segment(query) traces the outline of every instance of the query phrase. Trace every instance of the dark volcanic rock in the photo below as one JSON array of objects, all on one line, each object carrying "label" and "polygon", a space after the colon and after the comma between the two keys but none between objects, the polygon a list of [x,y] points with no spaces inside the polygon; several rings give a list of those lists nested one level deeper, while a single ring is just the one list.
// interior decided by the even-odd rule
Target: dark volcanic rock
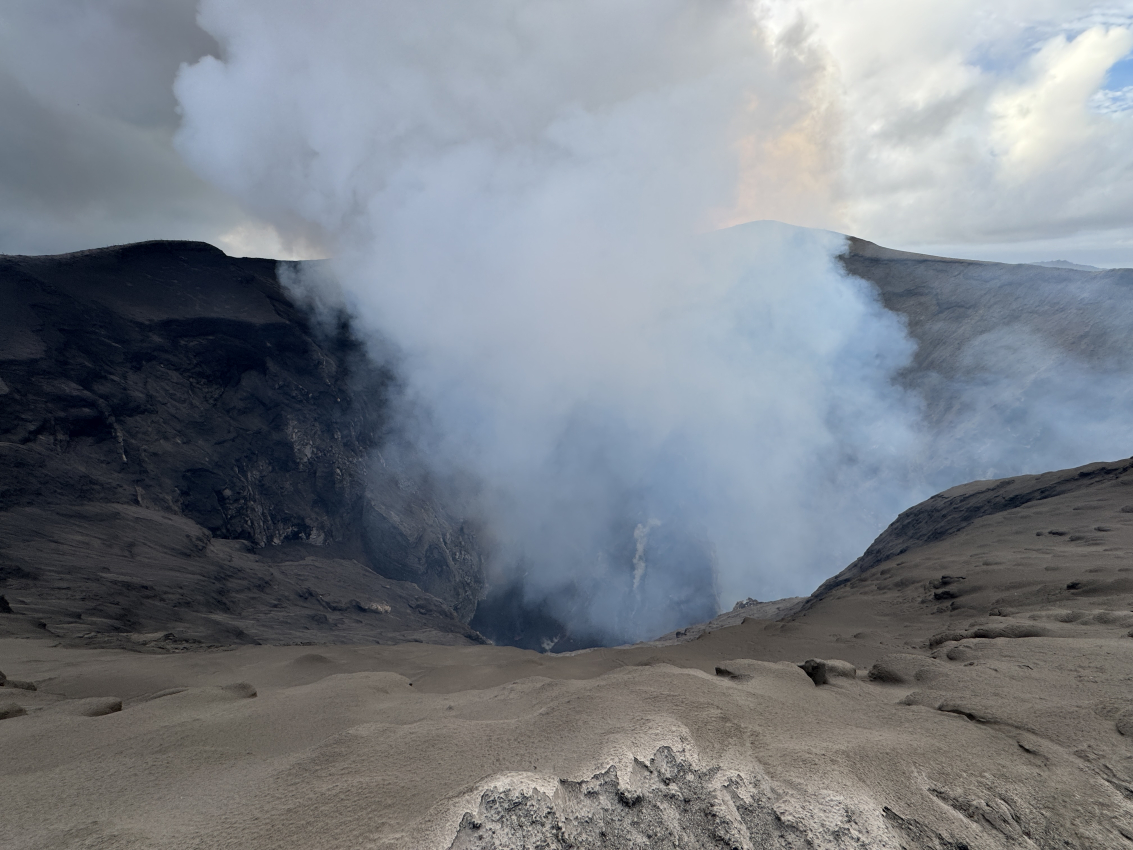
[{"label": "dark volcanic rock", "polygon": [[[316,325],[279,285],[275,260],[234,259],[202,243],[152,242],[49,257],[0,257],[0,484],[0,585],[13,612],[2,620],[6,634],[31,634],[44,629],[65,636],[175,632],[203,642],[291,641],[345,630],[337,639],[420,639],[435,632],[445,640],[477,639],[438,598],[470,619],[480,592],[481,557],[473,534],[427,497],[411,514],[396,514],[368,460],[383,437],[391,374],[368,359],[344,320]],[[397,545],[363,546],[363,531],[384,523],[398,528]]]},{"label": "dark volcanic rock", "polygon": [[380,434],[386,373],[365,365],[361,350],[343,325],[332,338],[318,338],[276,281],[274,261],[231,258],[205,244],[156,242],[53,257],[0,257],[0,296],[7,308],[0,318],[0,366],[4,383],[0,405],[0,508],[106,502],[129,504],[184,515],[219,537],[247,540],[259,547],[288,540],[332,541],[350,538],[361,514],[364,493],[359,468]]},{"label": "dark volcanic rock", "polygon": [[362,540],[365,551],[372,563],[382,565],[382,573],[391,578],[412,582],[450,605],[462,620],[469,621],[475,613],[484,583],[484,557],[475,524],[451,515],[439,499],[429,496],[424,480],[406,481],[371,477],[369,495],[362,519]]},{"label": "dark volcanic rock", "polygon": [[24,577],[6,579],[14,613],[0,618],[0,635],[55,636],[69,643],[121,647],[152,652],[179,652],[214,645],[246,643],[316,643],[424,641],[434,643],[483,642],[449,607],[414,584],[387,579],[368,567],[347,546],[287,543],[255,552],[246,541],[221,540],[187,518],[128,505],[97,504],[59,508],[23,508],[0,512],[0,561]]},{"label": "dark volcanic rock", "polygon": [[516,646],[523,649],[547,652],[569,652],[603,645],[601,641],[590,636],[571,634],[568,625],[554,615],[546,601],[531,602],[527,599],[521,581],[513,581],[501,587],[494,587],[480,603],[470,625],[498,644]]}]

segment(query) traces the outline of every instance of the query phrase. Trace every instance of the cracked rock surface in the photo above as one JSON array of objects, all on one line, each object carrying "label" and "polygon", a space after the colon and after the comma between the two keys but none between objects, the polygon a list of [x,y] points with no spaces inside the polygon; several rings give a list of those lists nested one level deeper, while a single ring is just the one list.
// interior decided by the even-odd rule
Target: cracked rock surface
[{"label": "cracked rock surface", "polygon": [[637,850],[685,847],[749,850],[768,848],[801,850],[834,841],[847,848],[892,847],[886,835],[875,832],[847,808],[843,821],[828,829],[821,823],[807,821],[777,805],[782,796],[763,775],[749,778],[714,767],[701,770],[666,746],[659,747],[647,763],[635,758],[630,775],[623,781],[614,767],[583,781],[560,780],[551,797],[537,789],[493,788],[483,793],[476,813],[463,816],[450,850],[515,850],[540,846],[550,850],[609,847]]}]

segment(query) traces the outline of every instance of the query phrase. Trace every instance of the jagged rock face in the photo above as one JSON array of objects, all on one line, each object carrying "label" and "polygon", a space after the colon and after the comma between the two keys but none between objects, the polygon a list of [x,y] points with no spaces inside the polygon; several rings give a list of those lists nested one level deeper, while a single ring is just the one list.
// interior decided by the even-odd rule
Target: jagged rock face
[{"label": "jagged rock face", "polygon": [[0,508],[99,501],[135,504],[186,515],[219,537],[245,539],[260,547],[288,540],[341,540],[349,537],[362,509],[363,488],[358,469],[380,433],[384,373],[365,365],[358,345],[343,328],[331,336],[317,335],[277,284],[273,261],[231,259],[212,247],[194,243],[147,243],[56,257],[11,257],[0,260],[0,290],[7,309],[0,321],[0,360],[5,390],[0,400]]},{"label": "jagged rock face", "polygon": [[[81,567],[82,534],[50,517],[68,508],[112,504],[183,517],[212,538],[247,541],[256,551],[294,542],[339,547],[334,563],[364,570],[359,560],[388,578],[414,583],[455,609],[466,622],[473,614],[482,584],[482,558],[475,535],[425,493],[407,513],[385,497],[388,482],[372,471],[369,458],[382,439],[392,376],[370,360],[344,320],[330,326],[313,321],[280,287],[274,260],[233,259],[202,243],[151,242],[50,257],[0,257],[0,457],[0,508],[16,524],[30,509],[38,513],[47,542],[73,554],[73,568],[60,555],[38,572],[0,547],[0,578],[20,579],[20,594],[35,596],[43,619],[51,620],[52,604],[35,593],[34,581],[52,582]],[[247,569],[259,577],[269,567],[249,562]],[[194,571],[188,560],[176,569]]]},{"label": "jagged rock face", "polygon": [[418,489],[423,483],[373,477],[362,521],[362,542],[371,563],[383,565],[383,573],[393,579],[412,582],[447,603],[466,622],[472,618],[483,590],[484,578],[484,555],[475,523],[462,520],[449,514],[438,499]]},{"label": "jagged rock face", "polygon": [[[826,793],[781,787],[756,768],[749,776],[715,767],[698,768],[667,746],[661,746],[647,764],[635,758],[631,775],[622,779],[614,766],[584,781],[558,780],[552,794],[514,779],[490,787],[481,795],[476,813],[464,813],[449,850],[573,850],[687,848],[730,850],[905,850],[966,850],[970,848],[1051,847],[1071,846],[1061,824],[1051,823],[1050,813],[1004,789],[986,788],[991,776],[965,790],[929,783],[924,795],[938,802],[942,809],[963,816],[952,823],[979,835],[980,843],[970,843],[865,796],[846,799]],[[1102,847],[1117,834],[1103,829],[1079,846]]]}]

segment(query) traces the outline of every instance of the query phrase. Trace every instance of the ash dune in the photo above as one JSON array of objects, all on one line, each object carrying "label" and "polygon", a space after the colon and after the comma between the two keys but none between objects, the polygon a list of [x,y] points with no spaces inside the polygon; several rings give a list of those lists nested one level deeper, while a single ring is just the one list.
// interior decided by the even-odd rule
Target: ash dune
[{"label": "ash dune", "polygon": [[[864,556],[783,621],[748,620],[686,641],[548,655],[503,646],[244,646],[203,652],[141,655],[117,649],[76,649],[37,639],[0,641],[0,668],[11,678],[35,682],[36,691],[5,687],[0,694],[25,712],[0,724],[5,792],[0,801],[7,843],[14,847],[657,847],[1120,847],[1133,841],[1133,751],[1128,691],[1133,665],[1133,460],[955,488],[905,512]],[[818,686],[799,665],[809,658],[827,659],[828,683]],[[121,701],[121,709],[88,717],[96,699]]]}]

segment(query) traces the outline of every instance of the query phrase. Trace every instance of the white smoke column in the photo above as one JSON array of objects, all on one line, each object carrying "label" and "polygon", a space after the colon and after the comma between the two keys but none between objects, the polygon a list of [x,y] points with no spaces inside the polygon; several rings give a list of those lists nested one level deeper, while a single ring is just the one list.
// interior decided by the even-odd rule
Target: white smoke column
[{"label": "white smoke column", "polygon": [[638,590],[646,569],[646,548],[650,531],[662,524],[655,518],[650,518],[647,522],[638,524],[634,530],[635,550],[633,561],[633,590]]},{"label": "white smoke column", "polygon": [[[766,223],[711,233],[713,224],[735,217],[738,185],[752,191],[740,159],[762,149],[789,166],[784,139],[818,122],[822,65],[790,41],[767,43],[747,3],[688,0],[518,0],[313,3],[296,0],[205,1],[199,22],[224,48],[224,61],[208,58],[182,70],[175,89],[185,116],[178,148],[197,170],[272,221],[301,220],[320,227],[335,250],[336,275],[364,326],[396,345],[412,400],[430,416],[429,461],[476,475],[498,544],[495,580],[521,570],[527,597],[545,601],[575,628],[615,639],[652,636],[715,608],[714,571],[724,599],[805,592],[850,560],[912,495],[898,471],[910,450],[912,413],[887,380],[911,353],[902,327],[834,266],[839,237]],[[637,552],[633,529],[656,519],[645,551]],[[650,569],[633,579],[636,558]]]}]

